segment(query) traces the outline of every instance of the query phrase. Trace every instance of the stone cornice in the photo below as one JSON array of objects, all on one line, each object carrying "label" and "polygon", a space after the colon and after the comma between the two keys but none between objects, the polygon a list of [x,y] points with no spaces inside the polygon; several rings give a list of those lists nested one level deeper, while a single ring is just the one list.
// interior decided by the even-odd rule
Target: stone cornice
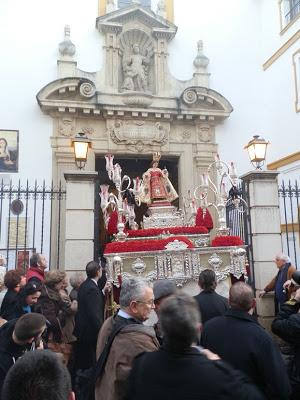
[{"label": "stone cornice", "polygon": [[94,181],[96,180],[98,176],[98,172],[86,171],[82,171],[77,170],[73,171],[69,171],[65,173],[64,174],[65,180],[68,181]]},{"label": "stone cornice", "polygon": [[269,171],[257,170],[253,170],[255,171],[250,171],[247,173],[239,177],[242,180],[247,182],[251,181],[264,180],[276,180],[279,173],[278,171]]}]

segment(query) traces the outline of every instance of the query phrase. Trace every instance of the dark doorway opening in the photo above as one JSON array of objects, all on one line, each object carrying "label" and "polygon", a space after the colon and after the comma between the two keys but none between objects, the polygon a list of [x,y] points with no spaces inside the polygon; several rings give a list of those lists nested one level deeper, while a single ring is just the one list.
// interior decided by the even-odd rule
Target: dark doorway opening
[{"label": "dark doorway opening", "polygon": [[[115,155],[114,160],[114,164],[119,163],[122,169],[122,175],[128,175],[131,179],[138,177],[142,178],[143,173],[149,168],[152,160],[152,156],[145,156],[141,155],[137,156],[123,155]],[[169,174],[169,178],[178,194],[178,164],[179,158],[173,157],[161,157],[159,165],[160,169],[166,168]],[[115,187],[112,181],[109,180],[106,168],[106,163],[104,155],[96,156],[96,164],[95,168],[98,173],[99,185],[104,184],[109,184],[109,191],[114,191]],[[98,218],[100,237],[100,251],[102,251],[107,240],[104,223],[102,212],[100,211],[100,217],[95,216],[95,224]],[[135,207],[136,221],[140,225],[144,215],[147,215],[147,210],[148,208],[146,204],[142,204],[141,207]],[[174,207],[179,207],[179,199],[176,199],[173,203]]]}]

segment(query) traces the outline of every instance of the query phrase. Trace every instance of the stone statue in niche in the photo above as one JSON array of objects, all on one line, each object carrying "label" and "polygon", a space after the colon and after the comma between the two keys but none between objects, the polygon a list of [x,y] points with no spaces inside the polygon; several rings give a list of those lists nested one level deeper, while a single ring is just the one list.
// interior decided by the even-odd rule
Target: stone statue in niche
[{"label": "stone statue in niche", "polygon": [[148,92],[148,70],[152,55],[147,48],[144,56],[141,54],[139,45],[136,42],[132,47],[132,54],[124,54],[122,66],[123,70],[124,78],[122,86],[123,91],[135,91]]}]

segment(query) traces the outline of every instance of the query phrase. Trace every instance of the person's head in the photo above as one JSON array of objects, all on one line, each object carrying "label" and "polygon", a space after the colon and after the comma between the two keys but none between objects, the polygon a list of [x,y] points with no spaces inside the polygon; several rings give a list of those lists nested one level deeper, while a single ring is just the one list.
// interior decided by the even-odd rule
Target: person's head
[{"label": "person's head", "polygon": [[190,347],[193,343],[197,343],[197,340],[199,340],[201,327],[201,316],[196,301],[190,296],[184,292],[180,292],[165,299],[160,308],[160,321],[164,339],[164,343],[173,351],[179,352]]},{"label": "person's head", "polygon": [[202,271],[199,276],[198,284],[201,289],[207,291],[214,291],[217,285],[217,283],[216,276],[214,271],[210,269],[206,269]]},{"label": "person's head", "polygon": [[299,270],[295,271],[292,275],[291,279],[291,283],[294,287],[295,290],[296,288],[296,290],[300,288],[300,271]]},{"label": "person's head", "polygon": [[40,339],[43,333],[46,328],[46,318],[42,314],[36,313],[27,313],[19,318],[16,323],[13,333],[13,339],[16,344],[22,345],[31,344],[35,340]]},{"label": "person's head", "polygon": [[81,272],[74,272],[70,277],[70,284],[74,289],[78,289],[85,279],[84,274]]},{"label": "person's head", "polygon": [[125,310],[126,312],[134,318],[140,321],[146,321],[149,317],[151,312],[154,307],[154,298],[153,291],[149,283],[145,281],[140,278],[131,278],[125,279],[122,283],[119,301],[121,309]]},{"label": "person's head", "polygon": [[4,277],[4,284],[7,288],[8,290],[12,290],[16,292],[19,292],[21,288],[21,283],[23,274],[20,271],[16,270],[11,270],[7,271]]},{"label": "person's head", "polygon": [[274,261],[277,267],[277,268],[281,269],[286,263],[290,263],[290,258],[286,255],[283,253],[279,253],[275,256],[275,260]]},{"label": "person's head", "polygon": [[22,305],[27,305],[32,306],[37,303],[38,300],[41,294],[41,286],[34,282],[29,282],[20,290],[19,295],[20,296]]},{"label": "person's head", "polygon": [[65,283],[66,273],[62,271],[57,270],[53,270],[53,271],[48,272],[45,277],[45,285],[50,288],[56,291],[57,291],[61,290],[64,286]]},{"label": "person's head", "polygon": [[2,150],[6,151],[7,145],[7,140],[4,138],[0,138],[0,149],[4,149]]},{"label": "person's head", "polygon": [[7,400],[70,400],[75,398],[72,392],[70,375],[67,369],[57,355],[49,350],[39,350],[25,353],[10,369],[6,377],[3,387],[3,398]]},{"label": "person's head", "polygon": [[45,270],[47,267],[47,262],[45,257],[43,254],[35,253],[31,256],[30,261],[30,266],[33,267],[38,268],[42,270]]},{"label": "person's head", "polygon": [[138,44],[134,44],[133,47],[133,53],[135,54],[139,54],[140,48],[139,50],[139,45]]},{"label": "person's head", "polygon": [[154,282],[153,286],[154,300],[156,314],[158,312],[162,303],[166,298],[175,293],[176,293],[176,286],[174,282],[170,280],[166,279],[162,279]]},{"label": "person's head", "polygon": [[102,272],[99,264],[95,261],[90,261],[86,266],[86,274],[88,278],[98,280],[101,276]]},{"label": "person's head", "polygon": [[229,291],[229,304],[231,308],[243,310],[244,311],[250,313],[252,312],[256,305],[254,293],[252,288],[247,284],[243,282],[236,282],[236,283],[232,285]]}]

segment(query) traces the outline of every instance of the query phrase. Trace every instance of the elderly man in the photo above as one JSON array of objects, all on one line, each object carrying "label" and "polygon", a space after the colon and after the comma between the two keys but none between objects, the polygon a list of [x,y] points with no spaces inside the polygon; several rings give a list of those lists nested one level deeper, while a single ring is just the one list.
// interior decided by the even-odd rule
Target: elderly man
[{"label": "elderly man", "polygon": [[277,313],[279,310],[281,305],[290,298],[291,291],[287,290],[288,291],[284,290],[283,286],[286,281],[291,279],[292,274],[296,271],[296,268],[291,265],[290,258],[282,253],[276,254],[276,256],[274,261],[278,269],[278,272],[274,278],[269,283],[259,295],[261,298],[266,293],[275,290],[275,295],[274,299],[275,303],[275,312]]},{"label": "elderly man", "polygon": [[248,378],[220,360],[218,356],[208,351],[193,346],[199,339],[201,325],[198,307],[194,299],[185,293],[181,293],[166,298],[160,308],[160,314],[162,329],[164,333],[164,345],[160,350],[139,355],[134,362],[130,376],[126,400],[161,400],[170,399],[174,400],[193,399],[263,400],[264,397]]},{"label": "elderly man", "polygon": [[228,362],[234,367],[246,373],[252,380],[264,393],[269,400],[288,400],[290,389],[287,373],[283,360],[278,347],[265,330],[253,319],[252,315],[256,305],[253,291],[250,286],[242,282],[237,282],[230,288],[229,297],[229,301],[230,309],[222,316],[216,317],[207,322],[204,328],[202,339],[202,344],[210,350],[219,355],[223,360]]},{"label": "elderly man", "polygon": [[102,327],[98,337],[97,350],[97,358],[101,354],[107,342],[116,325],[122,326],[122,329],[116,334],[109,350],[107,359],[101,375],[96,383],[96,389],[95,396],[96,400],[119,400],[123,399],[126,391],[126,385],[128,376],[135,356],[143,352],[156,350],[159,346],[153,327],[143,325],[143,322],[147,320],[154,306],[154,300],[153,291],[147,282],[137,278],[131,278],[123,281],[119,299],[120,305],[120,309],[116,317],[107,319]]},{"label": "elderly man", "polygon": [[44,283],[45,277],[45,271],[47,267],[47,262],[45,257],[43,254],[35,253],[31,256],[30,261],[30,266],[28,269],[26,273],[26,278],[27,282],[34,282],[38,284]]}]

